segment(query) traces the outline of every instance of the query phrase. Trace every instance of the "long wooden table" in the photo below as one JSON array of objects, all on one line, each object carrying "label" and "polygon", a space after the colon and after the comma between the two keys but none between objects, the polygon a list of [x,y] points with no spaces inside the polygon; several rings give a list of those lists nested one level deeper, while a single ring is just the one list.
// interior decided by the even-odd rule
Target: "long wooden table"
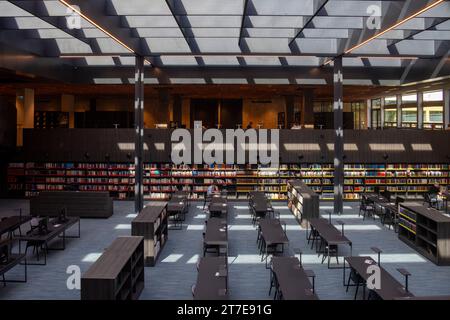
[{"label": "long wooden table", "polygon": [[227,199],[223,197],[212,197],[208,207],[210,214],[211,217],[226,215],[228,211],[228,208]]},{"label": "long wooden table", "polygon": [[300,261],[295,257],[274,257],[272,261],[272,272],[274,272],[276,276],[282,296],[283,300],[318,300],[318,298],[314,291],[313,285],[311,284],[308,276],[300,264]]},{"label": "long wooden table", "polygon": [[[49,250],[65,250],[66,238],[80,238],[80,232],[81,234],[80,225],[80,217],[68,217],[66,221],[62,223],[59,223],[57,218],[51,220],[48,225],[49,228],[49,232],[45,234],[40,234],[37,229],[32,230],[26,235],[22,235],[14,238],[20,242],[24,241],[28,243],[25,250],[25,256],[27,253],[28,248],[31,244],[36,250],[37,259],[39,262],[39,249],[42,248],[44,253],[44,263],[28,263],[28,265],[46,265],[47,259],[47,254]],[[62,240],[62,247],[56,248],[50,248],[48,244],[52,240],[59,236],[61,236]],[[75,224],[78,224],[78,235],[74,236],[67,236],[66,231]],[[19,250],[20,250],[21,246],[19,244]]]},{"label": "long wooden table", "polygon": [[205,235],[204,242],[206,245],[223,247],[225,248],[228,255],[228,232],[227,223],[226,219],[216,218],[210,218],[207,222]]},{"label": "long wooden table", "polygon": [[[326,252],[321,252],[326,255],[328,262],[328,268],[332,269],[331,268],[330,263],[331,258],[330,253],[330,246],[336,246],[336,257],[337,263],[339,263],[338,254],[338,245],[349,245],[351,251],[352,253],[352,242],[345,236],[333,225],[327,220],[323,218],[314,218],[310,219],[310,223],[311,231],[308,239],[312,238],[314,246],[315,235],[318,235],[320,238],[320,246],[318,250],[316,244],[316,250],[320,255],[321,249],[324,243],[326,244]],[[325,255],[323,256],[322,263],[325,261]]]},{"label": "long wooden table", "polygon": [[[412,297],[413,294],[405,290],[404,286],[398,281],[389,273],[383,267],[379,266],[380,270],[380,289],[372,289],[381,299],[386,300],[393,300],[398,298],[407,297]],[[346,280],[346,273],[345,263],[347,262],[352,269],[366,282],[372,274],[367,272],[369,266],[374,265],[376,266],[378,264],[369,256],[358,256],[356,257],[346,257],[344,260],[344,267],[343,271],[344,285]],[[365,299],[365,284],[364,282],[363,298]]]},{"label": "long wooden table", "polygon": [[[265,260],[267,265],[267,260],[269,253],[268,249],[275,246],[275,252],[273,253],[284,253],[284,244],[289,244],[289,240],[281,224],[280,220],[268,218],[264,218],[259,220],[258,229],[259,235],[262,240],[260,244],[261,254],[261,261]],[[282,247],[281,251],[276,251],[276,250],[279,245],[283,246]]]},{"label": "long wooden table", "polygon": [[6,233],[8,233],[8,237],[12,239],[12,234],[15,230],[19,229],[20,230],[21,225],[25,224],[25,223],[30,221],[33,218],[30,216],[22,216],[14,215],[16,216],[11,216],[4,218],[0,221],[0,236],[1,236]]},{"label": "long wooden table", "polygon": [[195,300],[224,300],[228,299],[228,272],[227,257],[202,257],[199,262],[197,280],[193,294]]}]

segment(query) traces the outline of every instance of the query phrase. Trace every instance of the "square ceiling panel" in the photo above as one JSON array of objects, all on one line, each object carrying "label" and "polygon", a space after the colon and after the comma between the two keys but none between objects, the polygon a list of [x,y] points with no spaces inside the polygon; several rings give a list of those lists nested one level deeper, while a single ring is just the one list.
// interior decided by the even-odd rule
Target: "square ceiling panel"
[{"label": "square ceiling panel", "polygon": [[249,0],[249,14],[266,15],[283,15],[281,16],[295,15],[306,16],[314,14],[314,0],[284,0],[280,1],[266,0]]},{"label": "square ceiling panel", "polygon": [[184,38],[145,38],[148,47],[152,53],[182,53],[182,52],[186,53],[191,52],[189,46]]},{"label": "square ceiling panel", "polygon": [[239,66],[239,63],[236,57],[232,56],[202,56],[202,59],[205,65],[216,66]]},{"label": "square ceiling panel", "polygon": [[132,1],[114,0],[110,0],[106,2],[108,3],[107,11],[109,14],[120,15],[124,16],[127,15],[171,15],[171,11],[164,0],[150,0],[152,1],[144,0],[134,0],[130,3]]},{"label": "square ceiling panel", "polygon": [[195,58],[196,57],[188,56],[161,56],[160,58],[163,64],[167,66],[170,65],[174,65],[193,66],[197,66],[198,64]]},{"label": "square ceiling panel", "polygon": [[247,16],[244,21],[244,26],[247,28],[299,28],[303,27],[304,22],[304,18],[301,16]]},{"label": "square ceiling panel", "polygon": [[238,15],[242,15],[244,3],[244,0],[210,0],[206,1],[202,0],[174,0],[174,11],[176,15]]}]

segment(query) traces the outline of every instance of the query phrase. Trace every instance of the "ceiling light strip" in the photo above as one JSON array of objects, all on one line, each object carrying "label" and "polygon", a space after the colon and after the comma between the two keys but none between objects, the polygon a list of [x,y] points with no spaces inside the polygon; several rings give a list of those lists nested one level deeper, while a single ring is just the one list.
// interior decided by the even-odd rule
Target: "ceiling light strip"
[{"label": "ceiling light strip", "polygon": [[69,8],[74,12],[75,12],[92,24],[97,28],[114,40],[125,48],[129,51],[133,53],[135,53],[135,52],[132,48],[128,46],[123,42],[108,31],[99,25],[94,21],[88,17],[75,7],[64,0],[59,0],[59,2],[63,4]]},{"label": "ceiling light strip", "polygon": [[345,55],[363,46],[369,42],[381,36],[394,29],[410,20],[427,11],[444,2],[444,0],[438,0],[415,13],[408,17],[398,22],[392,26],[381,32],[373,36],[359,44],[345,51]]},{"label": "ceiling light strip", "polygon": [[[396,28],[410,20],[427,11],[431,9],[444,2],[446,0],[437,0],[437,1],[429,5],[428,5],[422,9],[408,17],[398,22],[390,27],[379,33],[371,37],[359,44],[345,51],[342,55],[348,54],[357,49],[365,45],[371,41],[379,37]],[[334,61],[334,57],[333,59],[330,59],[323,64],[324,66],[329,64]]]}]

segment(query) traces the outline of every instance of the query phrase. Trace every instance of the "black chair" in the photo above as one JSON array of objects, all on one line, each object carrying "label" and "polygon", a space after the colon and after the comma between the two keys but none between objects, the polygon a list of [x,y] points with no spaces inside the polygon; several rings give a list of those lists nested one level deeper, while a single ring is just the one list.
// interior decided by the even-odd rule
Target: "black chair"
[{"label": "black chair", "polygon": [[373,204],[363,195],[361,199],[360,206],[360,208],[358,216],[361,216],[361,212],[363,215],[363,220],[365,220],[366,216],[372,216],[372,218],[375,214],[375,208]]},{"label": "black chair", "polygon": [[387,208],[386,207],[385,212],[381,219],[381,223],[384,225],[387,225],[390,230],[392,225],[394,227],[394,231],[396,231],[397,219],[397,217],[396,212],[389,208]]},{"label": "black chair", "polygon": [[356,300],[359,289],[360,286],[364,286],[365,284],[365,282],[363,278],[352,268],[351,269],[347,283],[346,288],[346,292],[348,292],[350,286],[351,286],[350,282],[352,281],[353,282],[353,286],[356,286],[356,292],[355,290],[354,300]]},{"label": "black chair", "polygon": [[427,204],[428,206],[433,208],[437,208],[438,204],[437,197],[438,196],[434,194],[424,193],[423,198],[424,196],[424,199],[423,204]]},{"label": "black chair", "polygon": [[271,294],[272,288],[275,288],[274,299],[275,301],[279,293],[279,286],[277,278],[275,272],[274,272],[272,267],[272,263],[271,262],[270,273],[270,280],[269,297]]}]

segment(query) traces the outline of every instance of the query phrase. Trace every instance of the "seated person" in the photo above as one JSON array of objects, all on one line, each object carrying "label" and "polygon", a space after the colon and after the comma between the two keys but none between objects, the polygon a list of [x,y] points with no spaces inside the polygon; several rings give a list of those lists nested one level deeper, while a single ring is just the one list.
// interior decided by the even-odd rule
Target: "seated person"
[{"label": "seated person", "polygon": [[214,183],[212,183],[209,187],[208,185],[207,192],[207,197],[211,197],[213,195],[218,193],[219,191],[219,190],[218,186]]},{"label": "seated person", "polygon": [[291,128],[292,129],[302,129],[302,126],[298,123],[294,123]]},{"label": "seated person", "polygon": [[436,208],[439,209],[442,207],[443,201],[442,197],[439,196],[440,192],[440,188],[439,184],[436,183],[429,187],[429,188],[427,192],[429,196],[431,203],[431,204],[436,203]]}]

